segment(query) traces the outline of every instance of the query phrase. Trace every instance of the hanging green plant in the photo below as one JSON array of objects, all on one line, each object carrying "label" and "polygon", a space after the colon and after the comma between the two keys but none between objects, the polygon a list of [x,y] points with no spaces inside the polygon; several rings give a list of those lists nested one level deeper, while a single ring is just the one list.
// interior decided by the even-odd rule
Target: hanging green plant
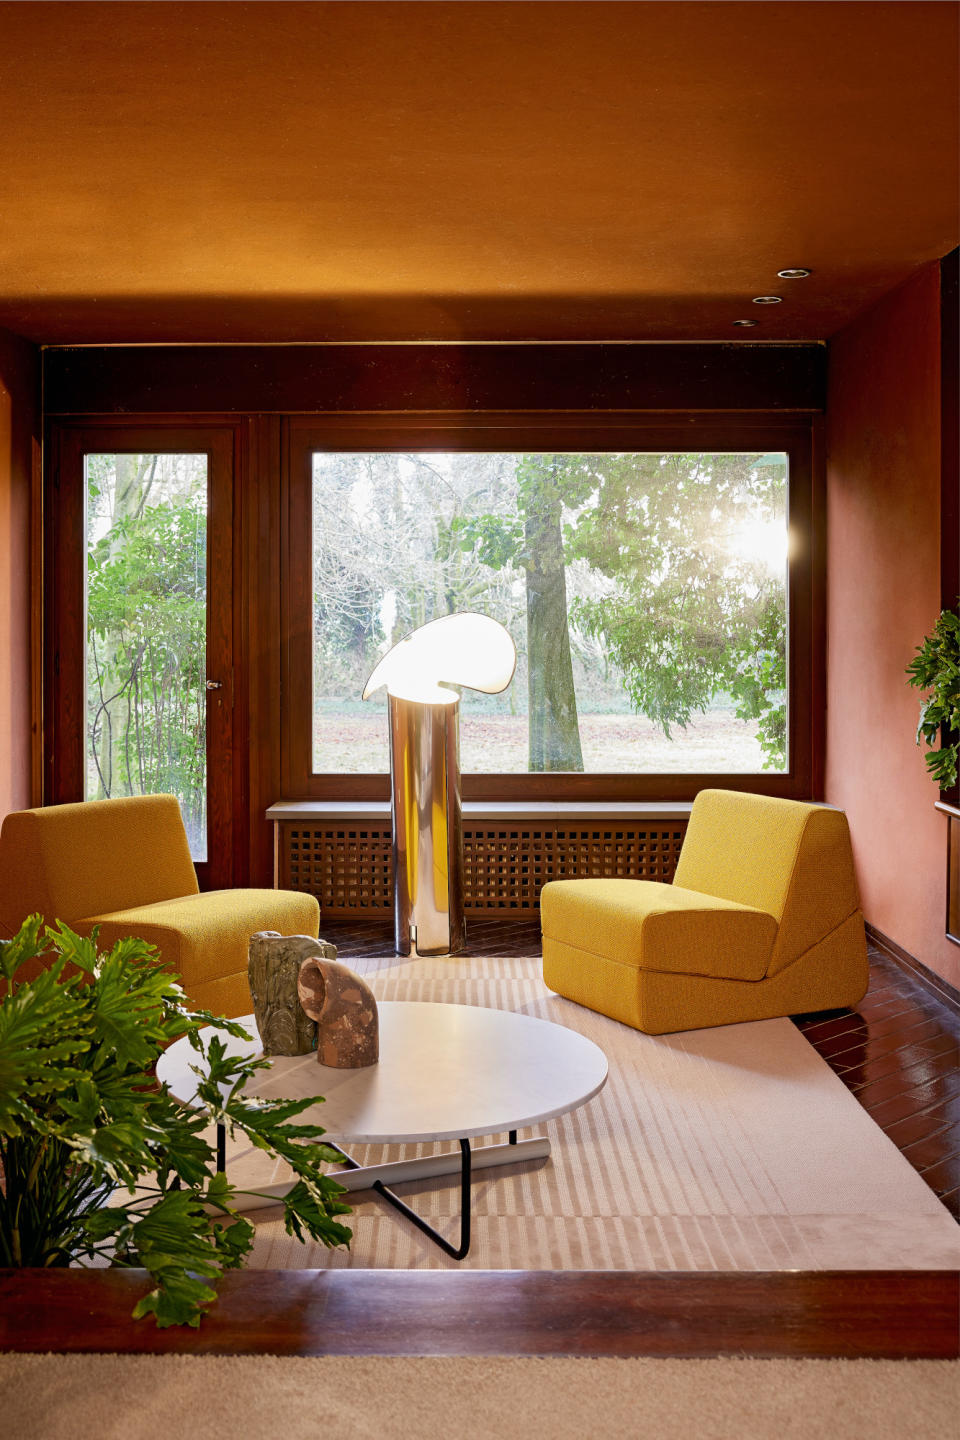
[{"label": "hanging green plant", "polygon": [[931,633],[925,637],[907,669],[908,683],[918,689],[932,692],[921,702],[920,717],[916,738],[917,745],[926,744],[928,748],[925,761],[928,771],[941,789],[948,789],[957,782],[960,745],[960,616],[950,610],[943,610]]},{"label": "hanging green plant", "polygon": [[[208,1127],[215,1121],[293,1169],[297,1181],[282,1201],[287,1231],[331,1247],[348,1243],[352,1232],[336,1218],[350,1211],[340,1199],[344,1189],[320,1167],[343,1157],[321,1141],[322,1126],[292,1122],[322,1099],[249,1101],[243,1086],[265,1062],[229,1055],[221,1033],[250,1038],[239,1023],[185,1008],[184,993],[148,943],[131,936],[104,953],[62,924],[41,934],[41,916],[32,916],[0,952],[0,1267],[42,1267],[97,1263],[143,1267],[155,1286],[134,1308],[134,1317],[153,1313],[158,1325],[198,1325],[223,1272],[240,1267],[252,1247],[255,1227],[233,1207],[234,1187],[218,1170]],[[189,1109],[154,1081],[154,1067],[165,1046],[185,1035],[197,1052],[198,1104]],[[33,979],[22,976],[40,956],[53,961]]]}]

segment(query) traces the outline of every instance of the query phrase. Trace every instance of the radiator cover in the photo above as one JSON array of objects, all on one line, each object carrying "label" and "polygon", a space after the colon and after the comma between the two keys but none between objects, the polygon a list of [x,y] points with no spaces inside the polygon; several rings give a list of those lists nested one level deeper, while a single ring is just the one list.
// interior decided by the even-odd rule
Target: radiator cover
[{"label": "radiator cover", "polygon": [[[536,911],[542,886],[549,881],[574,878],[619,877],[671,882],[688,822],[676,819],[605,825],[601,823],[540,824],[464,823],[465,909],[470,912]],[[390,825],[279,821],[277,839],[278,882],[282,888],[312,892],[328,917],[390,914],[393,907],[392,831]]]}]

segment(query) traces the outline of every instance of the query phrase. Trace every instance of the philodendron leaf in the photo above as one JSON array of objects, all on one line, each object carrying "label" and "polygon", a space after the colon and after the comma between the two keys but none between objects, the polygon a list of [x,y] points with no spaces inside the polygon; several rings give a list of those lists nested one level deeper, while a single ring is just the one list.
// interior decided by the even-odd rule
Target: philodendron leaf
[{"label": "philodendron leaf", "polygon": [[71,1143],[75,1153],[96,1171],[100,1171],[117,1180],[132,1183],[150,1168],[153,1158],[145,1142],[141,1127],[135,1123],[118,1122],[99,1125],[88,1134],[79,1136]]},{"label": "philodendron leaf", "polygon": [[47,927],[46,936],[51,945],[67,962],[88,975],[93,975],[97,962],[96,938],[97,934],[96,927],[90,937],[81,937],[62,921],[56,927]]},{"label": "philodendron leaf", "polygon": [[96,1086],[88,1074],[84,1073],[78,1077],[72,1089],[71,1096],[60,1096],[60,1110],[70,1123],[61,1126],[61,1134],[65,1137],[69,1135],[84,1136],[92,1134],[98,1122],[101,1112],[100,1096]]},{"label": "philodendron leaf", "polygon": [[320,1204],[313,1188],[301,1180],[287,1194],[283,1200],[285,1211],[284,1221],[287,1232],[303,1241],[305,1230],[313,1239],[318,1240],[329,1248],[341,1244],[349,1245],[352,1235],[350,1229],[332,1219],[331,1213],[349,1213],[349,1207],[334,1203]]},{"label": "philodendron leaf", "polygon": [[15,936],[8,940],[0,940],[0,974],[10,987],[19,969],[26,963],[38,957],[43,951],[39,936],[43,923],[43,916],[36,914],[28,918]]},{"label": "philodendron leaf", "polygon": [[97,1243],[117,1234],[130,1224],[130,1212],[126,1206],[111,1204],[88,1214],[84,1220],[84,1228],[91,1240]]},{"label": "philodendron leaf", "polygon": [[191,1037],[204,1062],[190,1067],[197,1077],[197,1096],[208,1108],[211,1117],[220,1119],[227,1104],[236,1090],[241,1089],[248,1079],[259,1069],[269,1066],[269,1061],[229,1053],[224,1042],[216,1032],[208,1038]]},{"label": "philodendron leaf", "polygon": [[[324,1096],[316,1096],[294,1099],[263,1099],[233,1096],[227,1108],[230,1118],[244,1125],[267,1131],[280,1126],[286,1127],[288,1122],[312,1107],[323,1102]],[[300,1135],[321,1136],[325,1131],[318,1125],[290,1127],[289,1133]]]},{"label": "philodendron leaf", "polygon": [[[252,1041],[254,1037],[249,1030],[238,1021],[216,1015],[212,1012],[204,1010],[192,1010],[189,1016],[193,1032],[202,1027],[211,1026],[222,1032],[247,1041]],[[193,1033],[191,1038],[194,1048],[203,1049],[203,1042]]]},{"label": "philodendron leaf", "polygon": [[76,1063],[90,1046],[83,1029],[84,1009],[82,1000],[71,987],[58,983],[57,972],[48,970],[5,997],[0,1008],[0,1133],[19,1133],[24,1121],[36,1127],[45,1118],[36,1105],[37,1094],[53,1093],[63,1088],[77,1072]]},{"label": "philodendron leaf", "polygon": [[215,1279],[226,1269],[236,1268],[252,1246],[253,1225],[240,1217],[226,1225],[211,1219],[204,1210],[202,1198],[193,1192],[170,1190],[131,1227],[133,1261],[146,1267],[158,1282],[156,1289],[139,1303],[134,1313],[136,1318],[154,1312],[161,1327],[173,1324],[197,1325],[205,1308],[216,1298],[210,1287],[202,1283],[204,1278]]},{"label": "philodendron leaf", "polygon": [[204,1186],[215,1168],[215,1157],[206,1134],[206,1116],[202,1111],[186,1112],[166,1093],[152,1097],[145,1126],[145,1138],[157,1160],[157,1181],[164,1187],[177,1181],[187,1186]]},{"label": "philodendron leaf", "polygon": [[228,1209],[230,1200],[235,1192],[235,1187],[229,1182],[225,1173],[217,1171],[207,1184],[206,1198],[207,1204],[222,1205]]},{"label": "philodendron leaf", "polygon": [[957,747],[945,747],[940,750],[930,753],[925,757],[926,765],[932,776],[939,784],[941,789],[947,789],[957,782],[958,760]]},{"label": "philodendron leaf", "polygon": [[175,1274],[166,1274],[161,1284],[138,1302],[133,1311],[133,1318],[138,1319],[150,1314],[154,1314],[158,1328],[185,1324],[197,1329],[205,1310],[215,1302],[217,1297],[211,1286],[183,1271],[179,1271]]},{"label": "philodendron leaf", "polygon": [[162,1034],[166,981],[165,975],[157,970],[156,961],[142,949],[125,949],[129,942],[121,941],[98,967],[94,988],[93,1020],[97,1037],[121,1062],[141,1070],[149,1068],[155,1056],[157,1041]]},{"label": "philodendron leaf", "polygon": [[252,1222],[240,1216],[235,1216],[228,1224],[216,1224],[214,1228],[217,1235],[218,1247],[225,1270],[239,1268],[252,1249],[255,1236],[255,1227]]}]

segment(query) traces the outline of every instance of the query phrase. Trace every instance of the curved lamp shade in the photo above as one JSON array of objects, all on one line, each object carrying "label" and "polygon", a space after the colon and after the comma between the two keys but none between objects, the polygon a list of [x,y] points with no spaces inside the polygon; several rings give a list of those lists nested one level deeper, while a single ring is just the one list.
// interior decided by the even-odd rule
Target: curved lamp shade
[{"label": "curved lamp shade", "polygon": [[395,645],[379,662],[367,681],[362,694],[364,701],[384,685],[391,697],[431,705],[454,704],[460,697],[450,686],[457,685],[491,694],[503,691],[512,679],[516,665],[516,646],[503,624],[479,613],[465,612],[442,617],[423,625]]}]

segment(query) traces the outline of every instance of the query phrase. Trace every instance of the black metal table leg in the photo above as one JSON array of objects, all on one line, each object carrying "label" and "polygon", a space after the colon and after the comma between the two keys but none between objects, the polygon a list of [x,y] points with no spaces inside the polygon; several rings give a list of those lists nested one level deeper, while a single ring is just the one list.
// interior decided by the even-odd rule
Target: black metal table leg
[{"label": "black metal table leg", "polygon": [[[461,1221],[459,1246],[453,1245],[381,1181],[375,1181],[371,1187],[440,1247],[444,1252],[456,1260],[461,1260],[468,1254],[471,1240],[471,1152],[469,1139],[461,1139],[459,1143],[461,1150]],[[356,1162],[352,1162],[353,1168],[357,1168]]]},{"label": "black metal table leg", "polygon": [[358,1162],[333,1141],[325,1138],[322,1143],[326,1146],[337,1151],[342,1156],[345,1169],[356,1169],[361,1167]]},{"label": "black metal table leg", "polygon": [[[374,1181],[370,1188],[379,1194],[431,1239],[447,1254],[457,1260],[463,1259],[468,1253],[471,1241],[471,1152],[469,1139],[461,1139],[459,1143],[461,1150],[461,1222],[459,1246],[454,1246],[381,1181]],[[356,1169],[360,1167],[358,1162],[333,1141],[324,1138],[323,1143],[336,1151],[343,1157],[345,1168]],[[510,1132],[513,1138],[512,1143],[516,1143],[516,1132]]]}]

